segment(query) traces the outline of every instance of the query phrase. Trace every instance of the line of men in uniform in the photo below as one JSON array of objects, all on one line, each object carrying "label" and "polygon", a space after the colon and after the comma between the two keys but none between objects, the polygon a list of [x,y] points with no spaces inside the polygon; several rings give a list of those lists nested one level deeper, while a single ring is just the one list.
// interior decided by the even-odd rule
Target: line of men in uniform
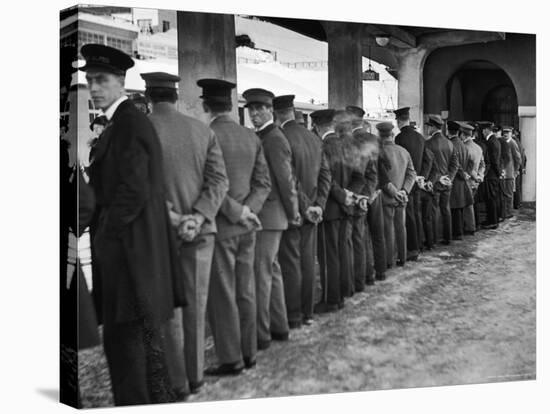
[{"label": "line of men in uniform", "polygon": [[[439,117],[430,117],[428,141],[410,125],[407,107],[395,112],[401,133],[395,138],[391,121],[377,124],[377,136],[368,132],[363,121],[364,111],[353,105],[341,110],[326,109],[313,112],[311,132],[297,121],[292,95],[276,96],[266,89],[254,88],[242,93],[254,131],[238,124],[231,116],[234,84],[221,79],[199,79],[203,109],[209,119],[208,125],[178,111],[177,76],[159,72],[142,74],[153,112],[147,117],[128,100],[124,92],[124,74],[134,63],[123,51],[92,43],[81,48],[91,97],[107,118],[106,126],[91,151],[89,173],[96,200],[96,221],[92,224],[94,280],[94,294],[104,328],[103,339],[116,405],[174,401],[200,391],[206,375],[236,375],[255,366],[258,352],[269,348],[272,341],[288,341],[290,330],[313,324],[314,314],[342,309],[346,298],[385,278],[386,270],[417,258],[421,250],[435,246],[441,217],[444,244],[457,237],[465,226],[469,232],[475,230],[472,187],[483,181],[482,159],[497,160],[490,134],[484,156],[470,149],[471,125],[448,122],[449,139],[441,133],[443,123]],[[207,317],[214,341],[218,365],[205,367],[205,342]],[[316,257],[318,261],[322,294],[316,302]],[[509,185],[501,186],[509,197]],[[492,128],[483,125],[484,134]],[[489,184],[487,194],[495,190]]]}]

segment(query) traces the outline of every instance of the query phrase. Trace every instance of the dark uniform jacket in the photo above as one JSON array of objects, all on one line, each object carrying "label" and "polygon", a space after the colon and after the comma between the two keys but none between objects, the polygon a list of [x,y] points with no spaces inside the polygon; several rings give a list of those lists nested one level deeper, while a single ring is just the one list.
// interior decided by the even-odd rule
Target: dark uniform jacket
[{"label": "dark uniform jacket", "polygon": [[165,199],[161,149],[158,137],[150,121],[127,99],[118,106],[95,148],[93,161],[89,168],[91,185],[94,190],[97,204],[101,209],[95,229],[94,244],[96,263],[101,270],[103,313],[103,322],[122,323],[141,319],[152,324],[172,318],[173,308],[183,304],[183,294],[178,283],[180,269],[171,226],[169,222]]},{"label": "dark uniform jacket", "polygon": [[237,124],[229,115],[222,115],[213,120],[210,126],[215,133],[222,151],[229,183],[229,189],[221,205],[216,221],[218,232],[216,238],[221,240],[250,232],[244,225],[238,223],[244,205],[248,206],[253,213],[258,214],[262,209],[271,189],[271,183],[269,171],[260,139],[254,132]]},{"label": "dark uniform jacket", "polygon": [[364,173],[356,166],[353,151],[353,145],[352,136],[340,138],[334,133],[330,133],[323,139],[323,148],[329,164],[331,172],[331,185],[324,213],[324,220],[333,220],[343,218],[353,213],[352,207],[345,205],[346,194],[345,189],[357,193],[361,192],[365,184]]},{"label": "dark uniform jacket", "polygon": [[274,124],[270,124],[262,130],[257,133],[261,140],[266,160],[269,168],[271,181],[271,190],[265,203],[259,215],[262,226],[264,230],[283,230],[287,229],[289,220],[293,220],[299,214],[298,200],[296,188],[296,181],[293,173],[291,161],[292,157],[291,149],[287,139],[280,128]]},{"label": "dark uniform jacket", "polygon": [[294,171],[296,178],[300,212],[304,218],[307,209],[312,206],[320,206],[324,211],[330,187],[331,181],[330,169],[325,155],[323,151],[321,139],[292,119],[284,124],[282,129],[291,147]]},{"label": "dark uniform jacket", "polygon": [[473,198],[470,187],[465,174],[473,160],[471,157],[469,152],[464,144],[458,136],[456,136],[450,139],[450,140],[454,146],[457,156],[458,166],[456,175],[452,186],[450,200],[450,208],[463,208],[473,203]]},{"label": "dark uniform jacket", "polygon": [[406,149],[409,153],[415,170],[420,176],[424,154],[425,140],[423,136],[412,127],[409,125],[401,128],[401,132],[395,137],[395,143]]},{"label": "dark uniform jacket", "polygon": [[486,167],[485,173],[486,179],[491,179],[496,180],[500,178],[502,172],[501,161],[501,145],[499,139],[493,134],[491,134],[486,141],[485,153],[484,155]]},{"label": "dark uniform jacket", "polygon": [[433,154],[433,161],[432,170],[428,180],[432,182],[435,190],[443,189],[439,183],[439,179],[446,174],[453,182],[458,166],[457,156],[453,144],[444,136],[440,132],[436,132],[431,138],[426,141],[425,145]]},{"label": "dark uniform jacket", "polygon": [[149,117],[160,139],[163,157],[164,180],[166,189],[166,200],[171,202],[176,213],[183,214],[200,213],[206,218],[201,228],[201,234],[209,234],[217,232],[215,218],[227,192],[228,185],[223,156],[216,136],[210,128],[198,120],[180,113],[172,104],[162,102],[155,104],[154,111]]}]

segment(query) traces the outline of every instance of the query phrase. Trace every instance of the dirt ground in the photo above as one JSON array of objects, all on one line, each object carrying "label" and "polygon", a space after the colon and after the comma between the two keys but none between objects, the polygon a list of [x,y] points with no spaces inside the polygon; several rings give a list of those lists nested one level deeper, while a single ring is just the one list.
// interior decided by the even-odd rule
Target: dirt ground
[{"label": "dirt ground", "polygon": [[[274,342],[268,350],[259,353],[257,367],[237,377],[223,378],[207,377],[207,383],[200,393],[189,398],[189,402],[338,392],[535,379],[536,361],[535,307],[536,303],[535,287],[536,227],[534,210],[524,209],[518,216],[502,224],[498,230],[483,231],[447,246],[441,246],[420,256],[418,262],[408,262],[405,267],[391,270],[387,279],[348,300],[344,309],[336,313],[318,316],[312,326],[293,331],[287,343]],[[98,348],[81,352],[79,364],[83,404],[87,407],[112,405],[108,373],[102,350]],[[209,337],[206,362],[215,363],[213,343]]]}]

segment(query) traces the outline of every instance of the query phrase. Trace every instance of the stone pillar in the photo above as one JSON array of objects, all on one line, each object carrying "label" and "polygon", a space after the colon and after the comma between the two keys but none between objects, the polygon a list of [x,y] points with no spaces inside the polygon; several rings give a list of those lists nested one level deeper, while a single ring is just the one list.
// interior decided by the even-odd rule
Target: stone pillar
[{"label": "stone pillar", "polygon": [[424,110],[423,75],[423,69],[426,58],[429,53],[428,49],[421,47],[405,49],[396,54],[398,65],[398,107],[410,106],[410,120],[416,122],[421,131],[423,126]]},{"label": "stone pillar", "polygon": [[348,105],[355,105],[363,108],[362,61],[362,54],[360,34],[360,26],[353,23],[332,22],[328,21],[323,23],[327,35],[328,45],[328,67],[329,107],[337,109],[344,108]]},{"label": "stone pillar", "polygon": [[523,176],[522,193],[523,201],[528,202],[536,202],[536,106],[518,106],[519,124],[519,129],[521,133],[521,143],[525,151],[527,162],[525,175]]},{"label": "stone pillar", "polygon": [[[177,11],[178,52],[178,67],[181,80],[179,84],[179,111],[202,120],[206,120],[202,106],[202,101],[199,97],[202,91],[196,84],[197,80],[203,78],[215,78],[237,83],[236,65],[235,24],[233,15],[191,12],[185,12]],[[233,117],[238,123],[238,112],[237,89],[233,93]]]}]

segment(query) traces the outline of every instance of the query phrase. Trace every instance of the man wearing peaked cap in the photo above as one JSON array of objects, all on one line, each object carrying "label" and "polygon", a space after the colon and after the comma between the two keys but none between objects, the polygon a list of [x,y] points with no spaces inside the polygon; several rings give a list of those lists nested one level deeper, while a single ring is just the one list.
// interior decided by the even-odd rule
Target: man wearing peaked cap
[{"label": "man wearing peaked cap", "polygon": [[414,168],[417,174],[416,182],[409,195],[409,200],[407,204],[406,211],[407,247],[407,260],[416,260],[422,248],[423,227],[422,212],[422,197],[428,195],[419,188],[419,183],[422,184],[429,174],[431,166],[431,162],[427,162],[429,151],[425,147],[425,138],[410,124],[410,107],[403,107],[394,111],[400,132],[395,139],[395,143],[406,149],[411,157]]},{"label": "man wearing peaked cap", "polygon": [[243,92],[250,118],[262,143],[269,170],[272,185],[270,194],[259,213],[259,218],[263,228],[257,235],[255,254],[255,263],[258,341],[258,349],[266,349],[270,344],[271,340],[288,340],[289,328],[285,302],[283,280],[277,256],[283,231],[287,229],[289,225],[298,225],[302,222],[299,210],[295,178],[292,168],[292,154],[290,146],[282,131],[273,121],[273,93],[264,89],[254,88]]},{"label": "man wearing peaked cap", "polygon": [[503,136],[501,140],[502,149],[506,148],[507,155],[505,160],[503,156],[503,171],[504,169],[503,179],[501,182],[502,202],[503,218],[507,219],[513,216],[513,211],[512,213],[514,193],[516,190],[516,178],[519,174],[519,171],[521,167],[521,154],[518,146],[512,138],[512,128],[508,126],[502,126]]},{"label": "man wearing peaked cap", "polygon": [[[149,117],[159,136],[163,154],[165,194],[173,229],[179,240],[179,261],[183,270],[180,281],[186,288],[187,306],[177,311],[167,330],[169,349],[168,361],[174,388],[182,396],[189,392],[197,392],[203,384],[204,368],[206,310],[216,231],[216,216],[228,190],[228,181],[222,153],[216,136],[213,131],[200,121],[179,112],[176,107],[178,96],[176,85],[180,78],[167,73],[156,72],[142,75],[146,83],[146,95],[153,104],[152,113]],[[183,344],[180,338],[183,329]]]},{"label": "man wearing peaked cap", "polygon": [[254,132],[240,125],[231,118],[232,102],[232,94],[237,84],[219,79],[201,79],[196,83],[202,90],[203,108],[210,120],[210,127],[217,136],[222,152],[229,181],[229,190],[216,216],[217,230],[207,308],[219,366],[207,368],[206,373],[210,375],[238,374],[244,368],[252,368],[256,363],[257,343],[256,294],[255,288],[254,259],[257,232],[261,227],[258,215],[272,187],[267,164],[261,142]]},{"label": "man wearing peaked cap", "polygon": [[457,156],[458,168],[451,189],[450,202],[452,225],[452,238],[455,240],[461,240],[464,233],[464,213],[467,208],[473,204],[473,197],[468,181],[470,178],[469,174],[466,172],[473,161],[463,142],[459,137],[459,131],[461,127],[460,123],[455,121],[448,121],[447,124],[449,139],[453,145]]},{"label": "man wearing peaked cap", "polygon": [[294,95],[282,95],[274,98],[273,103],[276,119],[291,147],[294,171],[297,183],[297,190],[300,214],[304,219],[301,226],[290,225],[288,229],[283,232],[278,255],[284,282],[285,299],[288,319],[290,329],[299,328],[303,323],[310,324],[313,317],[315,279],[314,271],[316,224],[321,220],[330,186],[330,170],[322,149],[322,142],[311,132],[296,122],[294,112]]},{"label": "man wearing peaked cap", "polygon": [[277,111],[288,109],[294,109],[294,103],[295,95],[280,95],[282,96],[277,96],[273,98],[273,108],[276,112]]},{"label": "man wearing peaked cap", "polygon": [[403,266],[407,258],[406,219],[405,213],[409,195],[416,179],[416,175],[410,155],[406,149],[394,143],[393,136],[394,126],[392,122],[382,122],[376,125],[383,145],[383,153],[389,164],[387,184],[382,187],[382,200],[384,216],[384,227],[386,247],[386,259],[388,268],[393,267],[397,260],[398,266]]},{"label": "man wearing peaked cap", "polygon": [[232,96],[233,90],[236,86],[235,83],[219,79],[205,78],[197,81],[197,85],[203,90],[200,98],[202,98],[204,102],[212,103],[216,102],[223,103],[226,107],[230,105],[232,109]]},{"label": "man wearing peaked cap", "polygon": [[[453,145],[441,132],[443,121],[439,115],[430,115],[426,123],[429,137],[425,145],[433,154],[433,159],[432,170],[428,178],[428,182],[432,183],[433,187],[432,208],[424,211],[428,217],[424,222],[431,222],[433,228],[425,230],[427,247],[429,248],[438,241],[439,233],[443,236],[443,244],[448,245],[451,240],[452,227],[450,205],[450,198],[451,188],[458,166],[457,156]],[[431,220],[429,219],[431,211]]]},{"label": "man wearing peaked cap", "polygon": [[[322,110],[318,110],[311,113],[310,116],[312,120],[313,123],[319,125],[326,125],[332,123],[333,119],[334,119],[335,111],[334,109],[324,109]],[[323,139],[322,135],[319,137]]]},{"label": "man wearing peaked cap", "polygon": [[109,367],[115,405],[143,404],[172,401],[173,395],[168,386],[169,380],[162,375],[153,375],[147,362],[164,347],[161,343],[161,326],[172,317],[174,307],[184,305],[183,292],[178,289],[176,283],[181,272],[175,260],[176,256],[163,194],[163,166],[159,139],[150,121],[127,99],[124,89],[124,74],[133,64],[132,59],[121,51],[102,45],[89,44],[83,46],[81,51],[87,63],[80,69],[85,71],[92,100],[101,109],[109,122],[94,150],[89,170],[90,184],[94,190],[100,213],[96,222],[91,226],[94,233],[93,243],[94,259],[94,292],[101,291],[99,309],[104,327],[103,334],[104,347]]},{"label": "man wearing peaked cap", "polygon": [[270,108],[274,107],[273,106],[273,99],[275,96],[272,92],[261,88],[252,88],[243,92],[242,96],[246,100],[246,104],[243,106],[246,108],[250,107],[253,104],[262,104]]}]

